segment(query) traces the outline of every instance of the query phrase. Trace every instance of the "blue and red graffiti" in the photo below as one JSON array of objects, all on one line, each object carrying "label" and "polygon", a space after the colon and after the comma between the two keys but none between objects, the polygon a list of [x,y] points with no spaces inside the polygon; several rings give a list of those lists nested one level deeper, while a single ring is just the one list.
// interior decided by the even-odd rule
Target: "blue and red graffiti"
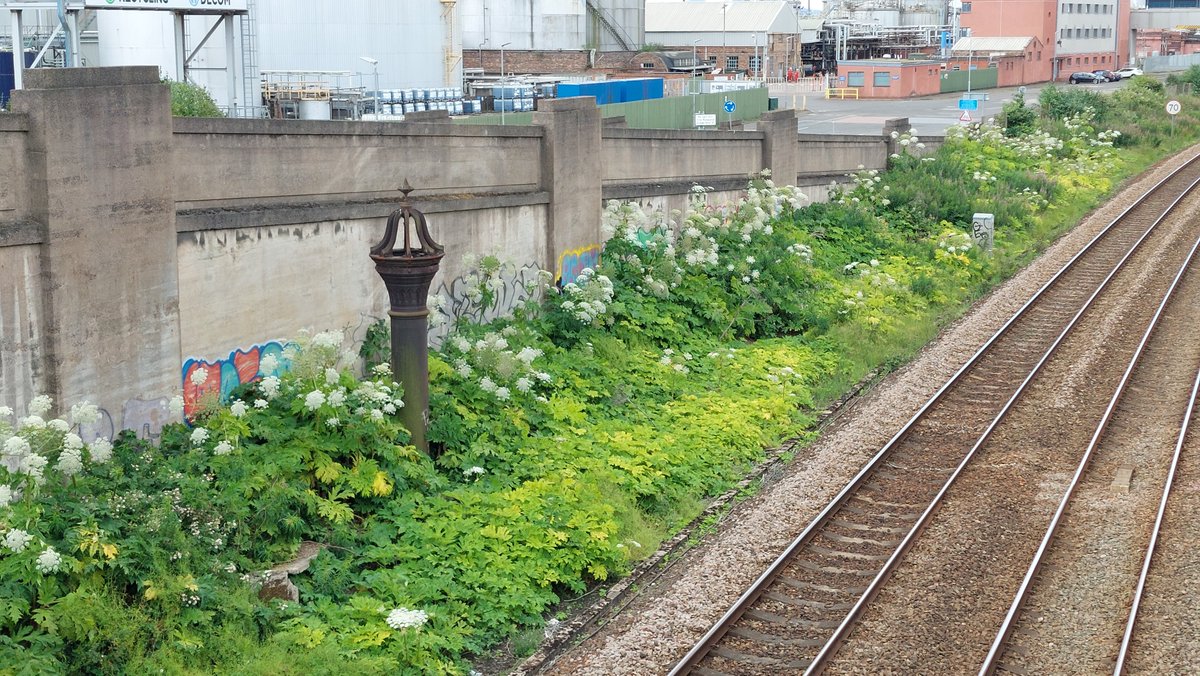
[{"label": "blue and red graffiti", "polygon": [[583,270],[587,268],[596,268],[600,261],[601,245],[589,245],[580,248],[564,251],[559,257],[557,275],[557,281],[561,286],[575,281]]},{"label": "blue and red graffiti", "polygon": [[[276,375],[285,369],[286,364],[283,355],[285,344],[279,341],[271,341],[245,350],[239,349],[231,352],[227,358],[213,361],[190,358],[184,362],[182,370],[184,413],[186,417],[191,418],[206,395],[214,394],[222,401],[228,399],[230,393],[241,384],[248,383],[270,375]],[[262,372],[260,365],[262,358],[272,354],[280,365],[272,372]],[[193,375],[202,368],[206,374],[199,384],[193,381]]]}]

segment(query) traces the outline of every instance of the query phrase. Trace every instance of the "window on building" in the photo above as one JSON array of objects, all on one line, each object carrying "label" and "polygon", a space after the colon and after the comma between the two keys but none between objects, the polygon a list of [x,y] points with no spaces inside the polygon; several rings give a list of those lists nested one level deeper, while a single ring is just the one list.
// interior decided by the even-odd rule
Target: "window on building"
[{"label": "window on building", "polygon": [[717,63],[718,57],[714,55],[710,56],[706,56],[704,60],[706,64],[715,66]]},{"label": "window on building", "polygon": [[652,62],[643,62],[640,66],[644,69],[653,69],[656,65]]},{"label": "window on building", "polygon": [[971,2],[963,2],[959,13],[971,13]]},{"label": "window on building", "polygon": [[891,73],[887,71],[878,71],[873,73],[873,85],[876,87],[889,87],[891,80]]},{"label": "window on building", "polygon": [[865,72],[861,71],[852,71],[847,73],[847,87],[865,87]]},{"label": "window on building", "polygon": [[726,61],[725,70],[730,71],[734,71],[738,70],[739,66],[739,56],[726,56]]},{"label": "window on building", "polygon": [[1060,12],[1063,13],[1069,13],[1069,7],[1070,7],[1069,3],[1063,3],[1061,6]]},{"label": "window on building", "polygon": [[751,56],[749,60],[749,69],[754,72],[757,72],[761,70],[761,57],[757,56]]}]

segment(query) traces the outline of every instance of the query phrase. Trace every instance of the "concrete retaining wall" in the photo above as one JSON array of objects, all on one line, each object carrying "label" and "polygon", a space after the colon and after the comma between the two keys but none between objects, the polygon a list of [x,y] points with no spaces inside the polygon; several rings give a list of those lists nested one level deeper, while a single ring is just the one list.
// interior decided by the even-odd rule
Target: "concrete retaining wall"
[{"label": "concrete retaining wall", "polygon": [[[101,404],[105,418],[84,436],[108,435],[127,427],[153,438],[167,417],[167,398],[182,391],[191,404],[206,391],[223,391],[257,375],[257,361],[302,329],[344,328],[361,338],[367,325],[386,314],[386,294],[367,257],[406,180],[416,188],[411,201],[428,215],[432,235],[448,252],[433,288],[447,300],[444,316],[465,310],[464,253],[493,254],[514,264],[502,274],[501,304],[514,304],[537,269],[549,269],[566,282],[599,259],[602,200],[627,198],[664,211],[683,208],[693,184],[713,189],[710,200],[734,199],[753,175],[769,167],[778,183],[807,182],[816,192],[859,166],[884,167],[889,149],[885,137],[797,136],[794,111],[770,111],[751,133],[634,130],[603,124],[591,98],[546,101],[530,126],[452,125],[444,115],[428,114],[402,124],[171,118],[167,91],[152,68],[35,70],[13,100],[14,114],[0,115],[0,272],[0,403],[23,411],[32,395],[46,391],[64,408],[85,399]],[[202,367],[210,375],[198,388],[189,379]]]}]

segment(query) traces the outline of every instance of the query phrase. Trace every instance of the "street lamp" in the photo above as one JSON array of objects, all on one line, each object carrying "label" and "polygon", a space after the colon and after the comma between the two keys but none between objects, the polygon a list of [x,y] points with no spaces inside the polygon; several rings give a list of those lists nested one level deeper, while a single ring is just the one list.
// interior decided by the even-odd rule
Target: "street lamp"
[{"label": "street lamp", "polygon": [[697,51],[696,47],[700,39],[697,39],[692,42],[692,54],[693,58],[692,63],[692,79],[690,88],[691,92],[692,100],[693,126],[695,124],[696,106],[696,89],[697,89],[695,80],[698,68],[697,57]]},{"label": "street lamp", "polygon": [[378,72],[377,67],[379,63],[377,59],[367,56],[361,56],[359,59],[371,65],[373,69],[374,79],[374,108],[377,115],[380,113],[380,107],[379,103],[380,99]]},{"label": "street lamp", "polygon": [[971,77],[973,50],[969,50],[968,53],[967,72],[966,87],[966,98],[971,98]]},{"label": "street lamp", "polygon": [[727,11],[729,7],[729,3],[725,3],[722,7],[722,58],[726,59],[726,64],[728,61],[727,54],[726,31],[726,23]]},{"label": "street lamp", "polygon": [[754,59],[751,64],[750,74],[753,79],[755,76],[755,71],[757,70],[758,50],[757,33],[752,33],[752,37],[754,44]]},{"label": "street lamp", "polygon": [[[513,43],[507,42],[500,45],[501,69],[500,75],[502,84],[506,76],[505,75],[504,48]],[[505,123],[505,107],[503,102],[501,106],[502,122],[503,126]],[[506,92],[505,88],[502,87],[502,92]]]}]

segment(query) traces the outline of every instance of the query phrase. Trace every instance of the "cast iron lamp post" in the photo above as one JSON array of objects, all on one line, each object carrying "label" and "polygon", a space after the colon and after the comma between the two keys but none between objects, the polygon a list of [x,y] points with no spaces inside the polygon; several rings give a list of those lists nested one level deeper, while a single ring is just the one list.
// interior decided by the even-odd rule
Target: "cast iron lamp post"
[{"label": "cast iron lamp post", "polygon": [[[412,207],[407,196],[413,189],[405,179],[400,207],[389,216],[383,239],[370,250],[370,256],[388,291],[391,323],[391,364],[394,375],[403,388],[405,405],[400,417],[412,435],[412,445],[424,453],[428,453],[426,430],[428,419],[429,386],[428,369],[428,291],[444,253],[444,248],[431,239],[424,213]],[[396,244],[402,228],[403,234],[402,244]]]}]

